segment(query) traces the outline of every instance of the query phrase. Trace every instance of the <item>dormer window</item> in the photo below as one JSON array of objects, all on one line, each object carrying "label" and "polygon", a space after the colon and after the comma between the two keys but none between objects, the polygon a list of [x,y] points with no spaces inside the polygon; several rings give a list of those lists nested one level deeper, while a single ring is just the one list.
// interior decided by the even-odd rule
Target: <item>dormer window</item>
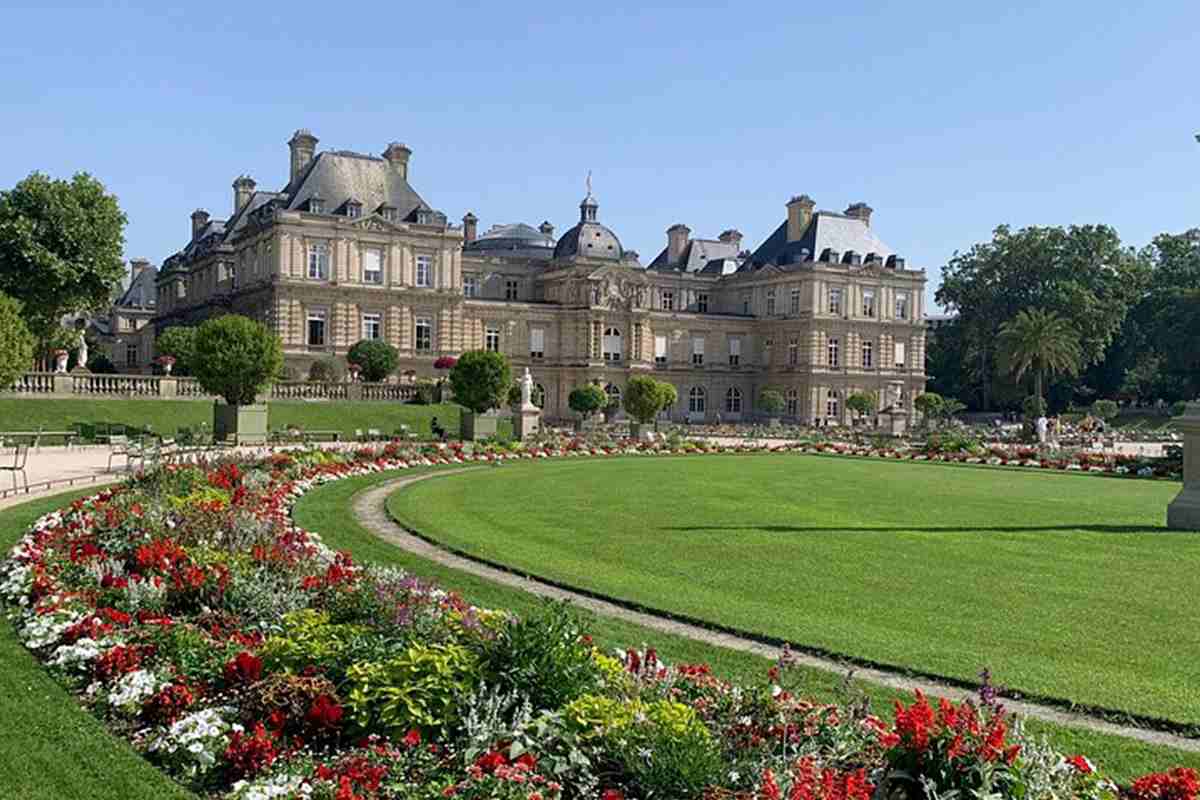
[{"label": "dormer window", "polygon": [[324,213],[324,209],[325,207],[323,198],[314,195],[308,199],[308,212],[315,214],[320,214]]},{"label": "dormer window", "polygon": [[391,222],[397,222],[397,210],[394,206],[384,205],[380,207],[379,212],[380,216],[386,221]]},{"label": "dormer window", "polygon": [[361,217],[362,211],[362,204],[356,201],[352,200],[347,202],[346,207],[346,216],[350,218],[357,218]]}]

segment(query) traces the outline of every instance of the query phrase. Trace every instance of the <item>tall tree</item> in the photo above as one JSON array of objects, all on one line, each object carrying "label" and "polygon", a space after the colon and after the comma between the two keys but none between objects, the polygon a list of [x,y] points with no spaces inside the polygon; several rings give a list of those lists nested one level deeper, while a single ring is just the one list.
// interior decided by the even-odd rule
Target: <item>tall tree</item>
[{"label": "tall tree", "polygon": [[1056,314],[1035,309],[1018,312],[1015,317],[1000,328],[998,339],[998,357],[1001,368],[1019,382],[1027,373],[1034,375],[1034,394],[1039,398],[1044,398],[1044,379],[1059,374],[1076,375],[1081,365],[1082,352],[1079,334],[1069,322]]},{"label": "tall tree", "polygon": [[86,173],[79,173],[70,180],[54,180],[36,171],[10,190],[0,192],[0,290],[22,303],[24,319],[33,334],[44,340],[65,314],[100,309],[109,304],[115,287],[126,273],[122,259],[126,218],[115,197],[107,193],[101,183]]},{"label": "tall tree", "polygon": [[25,371],[31,369],[34,350],[34,342],[21,316],[19,304],[0,292],[0,389],[6,389]]},{"label": "tall tree", "polygon": [[991,241],[977,244],[965,253],[957,253],[943,269],[943,282],[936,295],[939,303],[957,312],[963,367],[970,371],[962,380],[978,392],[983,407],[990,407],[997,385],[997,329],[1024,309],[1036,308],[1059,315],[1079,333],[1080,367],[1100,362],[1121,326],[1131,305],[1141,296],[1149,271],[1148,262],[1131,248],[1123,247],[1115,230],[1105,225],[1072,226],[1068,227],[1029,227],[1014,232],[1007,226],[997,227]]}]

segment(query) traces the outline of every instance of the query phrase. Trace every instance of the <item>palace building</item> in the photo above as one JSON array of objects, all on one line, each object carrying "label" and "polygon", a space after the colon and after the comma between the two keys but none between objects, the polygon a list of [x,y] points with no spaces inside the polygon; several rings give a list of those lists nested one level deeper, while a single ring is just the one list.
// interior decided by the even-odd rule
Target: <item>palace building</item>
[{"label": "palace building", "polygon": [[618,400],[630,375],[649,374],[676,385],[679,397],[671,419],[749,419],[764,388],[778,389],[787,399],[786,417],[804,421],[849,421],[844,398],[859,390],[877,395],[879,408],[909,415],[914,397],[924,389],[924,271],[913,269],[874,234],[871,207],[857,202],[840,213],[818,210],[808,195],[793,196],[773,233],[754,250],[744,249],[741,232],[726,229],[714,239],[694,237],[686,224],[670,225],[663,250],[645,265],[604,222],[589,186],[574,225],[557,237],[553,225],[502,224],[478,233],[478,219],[469,211],[457,226],[428,204],[410,183],[411,149],[393,142],[378,156],[336,150],[319,152],[314,134],[298,129],[288,143],[290,178],[280,191],[260,191],[249,176],[235,179],[229,218],[219,221],[200,209],[191,214],[191,239],[158,270],[154,327],[193,323],[230,311],[262,320],[282,337],[288,366],[302,375],[316,358],[340,358],[361,338],[379,338],[399,349],[402,372],[432,377],[436,358],[482,347],[507,354],[517,370],[530,367],[549,418],[568,418],[567,396],[574,387],[596,381]]}]

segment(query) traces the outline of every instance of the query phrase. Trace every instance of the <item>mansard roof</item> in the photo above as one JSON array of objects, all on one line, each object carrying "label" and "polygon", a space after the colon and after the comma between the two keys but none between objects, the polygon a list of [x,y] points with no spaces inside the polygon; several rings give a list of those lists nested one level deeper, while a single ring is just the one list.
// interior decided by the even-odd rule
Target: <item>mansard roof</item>
[{"label": "mansard roof", "polygon": [[416,221],[417,211],[429,212],[433,211],[409,184],[405,178],[385,159],[349,151],[325,151],[318,154],[294,183],[286,188],[283,194],[288,195],[287,210],[302,210],[310,197],[316,196],[325,200],[327,208],[337,208],[353,197],[367,209],[376,209],[385,204],[396,208],[398,220]]},{"label": "mansard roof", "polygon": [[852,251],[864,259],[869,253],[874,253],[884,260],[895,252],[876,236],[865,221],[828,211],[819,211],[814,216],[800,238],[792,242],[787,242],[787,224],[786,220],[765,240],[742,267],[743,271],[756,270],[768,264],[786,268],[808,261],[818,261],[826,251],[842,255]]},{"label": "mansard roof", "polygon": [[725,274],[727,260],[734,260],[735,264],[738,254],[738,244],[733,242],[723,242],[718,240],[690,239],[678,264],[672,265],[668,262],[669,248],[664,248],[646,268],[658,271],[678,271],[694,273]]}]

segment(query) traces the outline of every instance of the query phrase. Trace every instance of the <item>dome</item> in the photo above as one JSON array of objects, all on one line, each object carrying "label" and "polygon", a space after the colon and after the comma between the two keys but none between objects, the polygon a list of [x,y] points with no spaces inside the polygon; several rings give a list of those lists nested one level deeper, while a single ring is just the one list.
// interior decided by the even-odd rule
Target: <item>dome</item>
[{"label": "dome", "polygon": [[527,224],[521,223],[495,225],[464,247],[465,251],[484,253],[502,253],[518,250],[543,250],[547,253],[556,246],[552,237]]},{"label": "dome", "polygon": [[580,222],[565,233],[558,241],[554,251],[555,260],[577,257],[615,260],[619,261],[623,258],[624,252],[617,236],[610,229],[596,221],[598,205],[590,193],[580,204],[581,214]]}]

